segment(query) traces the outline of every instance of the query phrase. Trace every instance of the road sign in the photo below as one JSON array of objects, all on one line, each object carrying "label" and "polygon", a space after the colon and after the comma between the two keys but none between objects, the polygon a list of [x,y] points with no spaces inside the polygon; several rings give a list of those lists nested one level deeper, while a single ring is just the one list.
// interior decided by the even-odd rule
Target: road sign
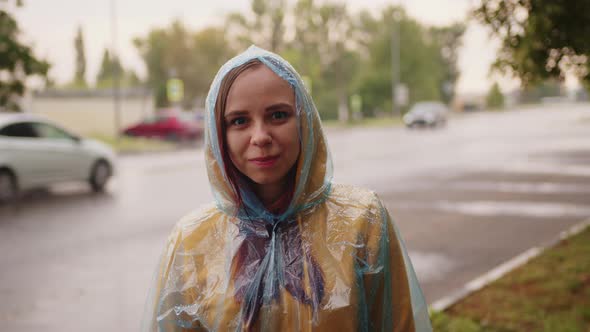
[{"label": "road sign", "polygon": [[405,106],[408,104],[409,98],[409,91],[408,87],[404,84],[399,84],[396,86],[395,93],[395,101],[398,106]]},{"label": "road sign", "polygon": [[183,81],[179,79],[173,78],[174,79],[169,79],[167,82],[167,97],[170,102],[174,103],[182,101],[184,93],[184,88]]}]

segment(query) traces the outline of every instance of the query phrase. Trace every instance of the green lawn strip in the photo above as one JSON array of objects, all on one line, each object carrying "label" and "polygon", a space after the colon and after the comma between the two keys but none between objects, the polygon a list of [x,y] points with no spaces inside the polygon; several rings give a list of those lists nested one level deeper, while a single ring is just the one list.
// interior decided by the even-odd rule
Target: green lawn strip
[{"label": "green lawn strip", "polygon": [[111,136],[99,135],[91,135],[92,138],[101,141],[110,146],[118,153],[136,153],[147,152],[170,151],[177,149],[177,145],[173,143],[155,139],[124,137],[116,138]]},{"label": "green lawn strip", "polygon": [[575,331],[586,332],[590,331],[590,227],[587,227],[584,231],[559,243],[491,284],[463,299],[443,312],[433,312],[431,317],[435,331],[464,332],[488,331],[492,332],[525,331]]}]

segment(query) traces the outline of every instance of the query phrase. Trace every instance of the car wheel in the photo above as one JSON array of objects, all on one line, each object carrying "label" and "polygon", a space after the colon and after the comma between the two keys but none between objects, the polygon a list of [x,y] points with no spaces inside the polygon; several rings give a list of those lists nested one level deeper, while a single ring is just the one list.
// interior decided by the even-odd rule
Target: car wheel
[{"label": "car wheel", "polygon": [[105,186],[109,179],[111,175],[111,167],[107,162],[103,160],[98,160],[94,165],[92,169],[89,182],[91,187],[93,191],[98,192],[103,191]]},{"label": "car wheel", "polygon": [[0,203],[9,202],[17,197],[18,191],[16,179],[14,175],[10,172],[6,170],[0,170]]}]

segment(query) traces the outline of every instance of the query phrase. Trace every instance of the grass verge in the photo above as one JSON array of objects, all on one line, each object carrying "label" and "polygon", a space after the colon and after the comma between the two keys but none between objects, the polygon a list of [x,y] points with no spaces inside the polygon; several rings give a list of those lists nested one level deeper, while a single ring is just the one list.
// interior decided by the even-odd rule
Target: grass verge
[{"label": "grass verge", "polygon": [[118,138],[104,135],[91,135],[92,138],[100,141],[112,147],[118,154],[124,154],[150,152],[170,151],[178,149],[177,144],[160,140],[143,138],[123,137]]},{"label": "grass verge", "polygon": [[525,264],[480,290],[463,299],[443,312],[435,312],[431,314],[434,331],[449,332],[478,332],[541,331],[586,332],[590,331],[590,227],[586,227],[584,231],[559,243]]}]

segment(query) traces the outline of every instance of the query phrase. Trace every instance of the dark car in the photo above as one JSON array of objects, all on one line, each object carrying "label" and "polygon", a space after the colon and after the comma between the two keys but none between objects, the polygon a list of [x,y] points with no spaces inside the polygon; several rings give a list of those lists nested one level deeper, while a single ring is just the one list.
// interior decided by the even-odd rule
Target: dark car
[{"label": "dark car", "polygon": [[153,118],[147,119],[140,123],[124,129],[123,134],[127,136],[137,137],[158,138],[173,141],[192,141],[200,139],[203,133],[203,127],[200,121],[195,117],[193,117],[189,114],[167,114],[165,115],[159,115]]}]

